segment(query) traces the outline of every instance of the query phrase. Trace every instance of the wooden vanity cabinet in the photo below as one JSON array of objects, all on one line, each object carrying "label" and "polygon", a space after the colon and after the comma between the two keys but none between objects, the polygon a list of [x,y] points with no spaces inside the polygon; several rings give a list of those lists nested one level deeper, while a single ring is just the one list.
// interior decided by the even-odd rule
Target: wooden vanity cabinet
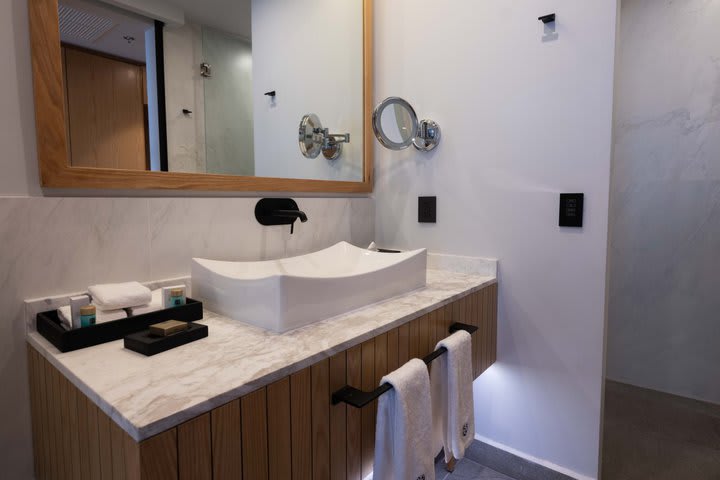
[{"label": "wooden vanity cabinet", "polygon": [[347,384],[366,390],[374,390],[382,376],[400,366],[409,359],[431,353],[437,341],[448,335],[448,327],[453,321],[479,326],[472,336],[473,365],[476,378],[495,362],[497,330],[497,284],[493,284],[380,335],[141,442],[136,442],[33,348],[28,346],[35,469],[37,479],[108,479],[179,480],[230,479],[260,480],[271,479],[314,480],[337,479],[361,480],[372,471],[377,401],[360,410],[343,404],[331,405],[331,393]]}]

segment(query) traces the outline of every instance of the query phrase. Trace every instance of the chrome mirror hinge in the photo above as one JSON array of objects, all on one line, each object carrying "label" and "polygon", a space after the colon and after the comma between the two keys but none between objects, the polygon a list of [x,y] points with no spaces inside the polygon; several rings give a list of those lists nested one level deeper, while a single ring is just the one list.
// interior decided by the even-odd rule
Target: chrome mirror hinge
[{"label": "chrome mirror hinge", "polygon": [[318,117],[312,113],[304,116],[301,122],[299,132],[300,149],[303,155],[307,158],[316,158],[321,152],[327,160],[335,160],[342,154],[342,143],[350,143],[350,134],[330,134],[328,128],[323,128]]}]

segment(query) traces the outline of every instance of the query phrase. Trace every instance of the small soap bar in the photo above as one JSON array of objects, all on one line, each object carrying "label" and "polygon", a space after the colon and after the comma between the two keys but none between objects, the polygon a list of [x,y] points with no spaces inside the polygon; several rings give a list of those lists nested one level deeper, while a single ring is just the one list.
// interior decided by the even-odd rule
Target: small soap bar
[{"label": "small soap bar", "polygon": [[176,320],[169,320],[164,322],[163,322],[152,325],[151,324],[149,328],[151,334],[157,336],[168,336],[178,332],[183,331],[189,328],[190,323]]}]

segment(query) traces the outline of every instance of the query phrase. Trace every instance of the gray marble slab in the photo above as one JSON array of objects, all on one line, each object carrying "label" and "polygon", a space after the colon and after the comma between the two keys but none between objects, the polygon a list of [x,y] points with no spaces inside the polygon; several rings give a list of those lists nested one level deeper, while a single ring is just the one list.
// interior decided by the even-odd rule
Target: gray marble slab
[{"label": "gray marble slab", "polygon": [[29,331],[28,340],[43,356],[137,441],[143,440],[331,356],[495,282],[496,278],[429,270],[427,287],[283,334],[267,331],[206,311],[202,323],[209,325],[209,337],[149,358],[125,349],[121,340],[63,354],[36,332]]},{"label": "gray marble slab", "polygon": [[460,273],[497,277],[498,275],[498,260],[489,258],[462,256],[427,252],[427,264],[429,269],[450,271]]}]

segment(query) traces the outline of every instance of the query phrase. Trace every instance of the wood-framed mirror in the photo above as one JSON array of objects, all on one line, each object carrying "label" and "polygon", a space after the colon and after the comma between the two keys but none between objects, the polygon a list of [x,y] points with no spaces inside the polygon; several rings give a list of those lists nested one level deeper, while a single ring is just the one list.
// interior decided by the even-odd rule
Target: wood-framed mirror
[{"label": "wood-framed mirror", "polygon": [[[372,105],[373,83],[373,0],[215,0],[28,0],[39,168],[42,187],[69,189],[174,190],[267,192],[372,193],[373,163]],[[303,132],[300,121],[315,113],[324,127]],[[300,146],[304,141],[318,144],[311,159]]]}]

